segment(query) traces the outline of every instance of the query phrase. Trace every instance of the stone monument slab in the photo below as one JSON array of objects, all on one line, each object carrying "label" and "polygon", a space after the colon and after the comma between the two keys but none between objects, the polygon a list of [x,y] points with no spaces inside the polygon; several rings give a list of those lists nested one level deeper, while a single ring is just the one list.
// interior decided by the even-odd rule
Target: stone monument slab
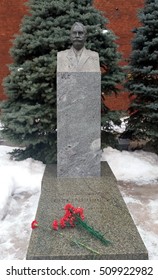
[{"label": "stone monument slab", "polygon": [[100,142],[100,125],[101,121],[100,116],[100,97],[101,87],[100,89],[101,79],[100,72],[96,73],[89,72],[85,73],[63,73],[57,73],[57,147],[57,173],[59,177],[79,177],[100,176],[100,159],[101,155]]},{"label": "stone monument slab", "polygon": [[[37,221],[42,226],[32,231],[32,233],[26,258],[29,260],[38,259],[112,259],[116,259],[120,260],[127,259],[148,259],[148,254],[146,249],[117,186],[116,180],[112,172],[107,163],[103,162],[102,165],[102,176],[94,178],[58,178],[56,175],[56,165],[51,165],[47,166],[43,178],[41,195],[36,216]],[[60,236],[57,231],[50,230],[51,226],[53,220],[63,216],[63,209],[66,203],[71,203],[76,207],[83,207],[84,209],[85,217],[89,225],[105,234],[105,238],[111,241],[111,245],[107,247],[105,246],[99,241],[89,235],[84,229],[68,228],[59,231],[64,235]],[[71,237],[74,239],[79,240],[96,250],[100,254],[95,254],[84,248],[73,245],[68,241]]]}]

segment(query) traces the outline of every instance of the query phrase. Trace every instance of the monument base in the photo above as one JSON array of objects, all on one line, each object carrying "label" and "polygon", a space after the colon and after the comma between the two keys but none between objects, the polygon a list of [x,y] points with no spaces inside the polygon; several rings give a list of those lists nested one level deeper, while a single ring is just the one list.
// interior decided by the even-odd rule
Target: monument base
[{"label": "monument base", "polygon": [[[56,173],[56,165],[48,165],[43,176],[41,194],[37,211],[36,219],[39,223],[39,227],[32,231],[32,233],[26,257],[27,260],[41,260],[63,259],[67,260],[82,259],[130,260],[143,259],[148,259],[148,254],[143,242],[131,217],[124,201],[118,189],[116,180],[111,170],[106,162],[102,162],[102,177],[84,178],[57,178]],[[53,220],[61,218],[64,214],[64,205],[70,203],[76,207],[83,207],[86,221],[91,226],[105,234],[105,238],[112,242],[108,247],[104,245],[93,237],[84,229],[78,227],[61,229],[58,231],[51,230],[51,225]],[[96,254],[83,247],[73,245],[68,241],[71,239],[80,241],[100,253]],[[63,233],[60,236],[59,232]]]}]

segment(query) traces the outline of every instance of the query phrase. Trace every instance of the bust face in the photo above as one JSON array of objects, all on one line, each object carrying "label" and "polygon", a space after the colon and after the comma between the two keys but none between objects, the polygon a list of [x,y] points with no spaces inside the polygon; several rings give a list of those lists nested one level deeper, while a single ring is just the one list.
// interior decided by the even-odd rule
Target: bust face
[{"label": "bust face", "polygon": [[76,25],[72,28],[71,33],[71,34],[70,38],[73,46],[76,50],[81,50],[79,49],[83,48],[86,38],[86,34],[85,31],[81,25]]}]

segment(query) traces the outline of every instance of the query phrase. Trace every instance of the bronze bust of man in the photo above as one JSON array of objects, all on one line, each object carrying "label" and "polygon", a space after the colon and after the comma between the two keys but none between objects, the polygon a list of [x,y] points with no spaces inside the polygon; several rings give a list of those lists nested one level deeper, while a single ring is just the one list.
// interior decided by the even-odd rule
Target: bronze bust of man
[{"label": "bronze bust of man", "polygon": [[90,50],[86,49],[84,45],[86,40],[87,35],[87,31],[85,26],[81,23],[79,22],[75,22],[72,27],[71,30],[70,38],[72,43],[72,47],[71,48],[64,51],[62,51],[58,52],[57,57],[57,72],[100,72],[99,57],[98,53]]}]

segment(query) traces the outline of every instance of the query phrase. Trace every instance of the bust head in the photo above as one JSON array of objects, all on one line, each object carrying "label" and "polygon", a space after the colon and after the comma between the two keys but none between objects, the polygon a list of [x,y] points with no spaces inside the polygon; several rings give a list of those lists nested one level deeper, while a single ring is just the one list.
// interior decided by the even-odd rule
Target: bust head
[{"label": "bust head", "polygon": [[87,32],[86,28],[83,24],[79,22],[75,22],[72,27],[71,29],[71,33],[70,37],[72,44],[75,49],[79,51],[82,47],[83,49],[84,44],[86,40],[86,36]]}]

